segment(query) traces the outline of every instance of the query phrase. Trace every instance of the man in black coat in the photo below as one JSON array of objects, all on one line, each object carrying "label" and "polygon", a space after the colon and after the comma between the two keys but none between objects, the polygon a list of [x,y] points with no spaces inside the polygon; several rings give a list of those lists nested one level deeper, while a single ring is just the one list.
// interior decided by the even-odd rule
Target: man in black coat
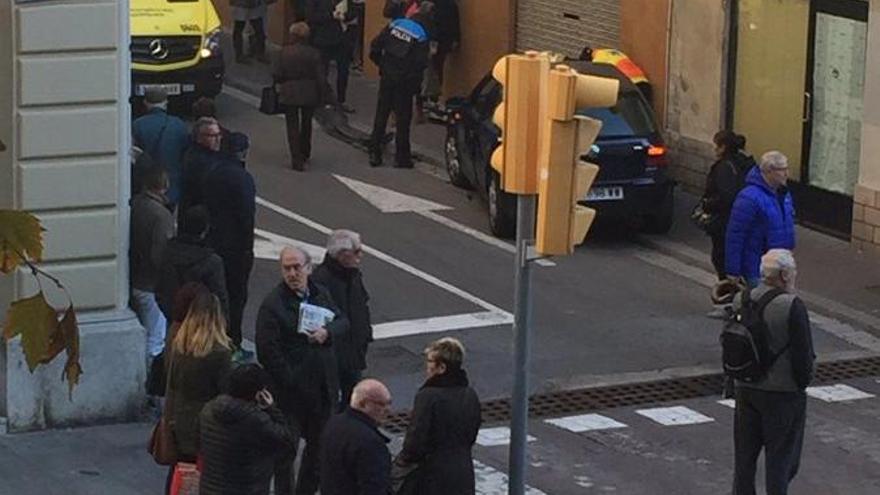
[{"label": "man in black coat", "polygon": [[242,336],[242,318],[248,294],[248,279],[253,266],[253,256],[256,190],[253,178],[243,165],[241,160],[235,156],[224,155],[213,170],[202,181],[203,201],[208,210],[212,227],[207,234],[207,244],[216,251],[223,261],[229,302],[229,319],[228,334],[236,348],[236,360],[246,361],[253,356],[241,348]]},{"label": "man in black coat", "polygon": [[353,391],[349,408],[330,419],[322,435],[321,464],[321,495],[387,495],[391,490],[390,476],[391,464],[390,455],[387,445],[389,439],[379,431],[378,427],[387,415],[391,404],[391,395],[387,388],[377,380],[368,379],[360,382]]},{"label": "man in black coat", "polygon": [[228,317],[228,298],[223,260],[204,242],[209,228],[209,216],[205,206],[196,206],[183,213],[177,236],[168,241],[159,268],[159,279],[156,291],[157,301],[167,320],[171,322],[173,315],[173,303],[175,295],[182,286],[189,282],[198,282],[204,285],[219,299],[224,312]]},{"label": "man in black coat", "polygon": [[178,206],[179,211],[183,212],[194,206],[204,204],[203,189],[203,181],[205,177],[209,176],[225,157],[221,150],[223,132],[217,120],[210,117],[200,117],[193,125],[192,133],[193,145],[189,147],[184,156],[181,178],[182,185],[180,201]]},{"label": "man in black coat", "polygon": [[274,404],[274,399],[268,390],[269,378],[265,371],[256,364],[247,364],[235,367],[228,378],[226,392],[207,403],[200,414],[200,452],[203,462],[200,480],[200,495],[269,495],[275,459],[293,449],[295,439],[282,412]]},{"label": "man in black coat", "polygon": [[334,61],[336,68],[336,103],[341,110],[351,113],[353,109],[345,105],[352,53],[352,47],[343,29],[348,29],[348,23],[354,14],[354,10],[350,8],[350,3],[346,0],[345,9],[339,10],[340,0],[305,0],[305,17],[311,31],[311,45],[320,51],[324,67],[328,67],[330,61]]},{"label": "man in black coat", "polygon": [[372,40],[370,48],[370,59],[380,68],[380,82],[378,99],[370,143],[370,166],[380,166],[383,159],[382,155],[386,126],[391,112],[394,112],[397,120],[395,141],[396,151],[396,166],[402,168],[412,168],[413,164],[411,156],[410,131],[414,98],[420,91],[424,72],[428,64],[429,54],[429,37],[427,28],[429,24],[433,3],[423,2],[418,13],[411,18],[396,18]]},{"label": "man in black coat", "polygon": [[[312,258],[302,249],[288,246],[283,249],[280,256],[282,282],[266,296],[258,312],[256,330],[257,358],[272,377],[274,394],[278,399],[281,408],[306,442],[295,493],[313,495],[319,486],[319,467],[318,460],[320,435],[337,402],[339,394],[336,360],[334,352],[335,343],[344,339],[349,327],[349,321],[335,303],[327,290],[309,279]],[[275,493],[281,495],[290,494],[294,453],[277,462],[275,470]],[[327,309],[334,316],[323,325],[301,325],[300,311],[303,303],[308,303],[312,314],[319,312],[315,306]]]},{"label": "man in black coat", "polygon": [[346,315],[350,324],[350,329],[345,339],[336,342],[335,347],[341,393],[338,410],[342,411],[349,403],[353,388],[361,380],[362,372],[366,367],[367,346],[373,339],[369,301],[369,295],[364,286],[360,266],[363,254],[360,236],[356,232],[341,229],[332,232],[328,238],[326,255],[321,265],[317,267],[311,277],[330,291],[334,301]]}]

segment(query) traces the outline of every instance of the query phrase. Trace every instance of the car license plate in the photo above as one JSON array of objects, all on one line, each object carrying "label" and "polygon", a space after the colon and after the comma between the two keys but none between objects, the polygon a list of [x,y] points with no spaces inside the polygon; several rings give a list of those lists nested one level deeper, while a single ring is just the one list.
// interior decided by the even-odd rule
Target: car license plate
[{"label": "car license plate", "polygon": [[586,201],[599,201],[622,200],[624,197],[623,187],[619,186],[614,186],[610,187],[595,187],[591,188],[586,197]]},{"label": "car license plate", "polygon": [[136,96],[143,96],[148,89],[163,88],[168,96],[175,95],[181,95],[181,85],[177,83],[171,84],[149,84],[137,85],[136,90]]}]

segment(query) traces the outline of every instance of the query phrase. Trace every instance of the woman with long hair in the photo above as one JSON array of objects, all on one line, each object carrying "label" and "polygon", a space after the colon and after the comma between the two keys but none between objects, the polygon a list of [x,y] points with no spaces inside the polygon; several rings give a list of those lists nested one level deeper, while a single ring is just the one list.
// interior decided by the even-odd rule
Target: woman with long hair
[{"label": "woman with long hair", "polygon": [[185,462],[195,462],[198,452],[198,441],[199,437],[198,418],[204,405],[222,392],[221,384],[231,369],[232,344],[226,333],[226,321],[218,298],[207,291],[199,291],[193,299],[185,318],[174,335],[168,357],[168,388],[166,409],[179,460]]}]

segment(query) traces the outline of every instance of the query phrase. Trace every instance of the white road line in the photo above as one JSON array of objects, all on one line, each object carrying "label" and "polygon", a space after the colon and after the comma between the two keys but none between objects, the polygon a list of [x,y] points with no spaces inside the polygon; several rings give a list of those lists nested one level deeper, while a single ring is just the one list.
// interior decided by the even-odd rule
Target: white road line
[{"label": "white road line", "polygon": [[318,246],[260,229],[255,227],[254,232],[256,236],[254,250],[254,256],[261,259],[274,260],[279,260],[280,253],[284,246],[289,245],[298,247],[306,251],[312,259],[313,263],[319,263],[323,260],[326,250],[324,247]]},{"label": "white road line", "polygon": [[577,433],[600,430],[626,428],[626,424],[617,421],[609,417],[598,414],[583,414],[585,415],[572,416],[545,420],[546,423]]},{"label": "white road line", "polygon": [[[488,311],[502,315],[512,320],[512,314],[480,298],[454,286],[409,264],[364,244],[363,248],[365,252],[429,283],[483,308]],[[269,201],[261,197],[257,197],[257,204],[318,231],[328,235],[332,229]]]},{"label": "white road line", "polygon": [[666,407],[646,409],[634,411],[640,415],[646,417],[664,426],[671,426],[695,424],[714,422],[713,418],[703,415],[698,412],[683,406],[676,406],[672,407]]},{"label": "white road line", "polygon": [[377,340],[419,334],[436,333],[464,329],[511,324],[514,320],[508,316],[493,311],[416,319],[389,322],[373,325],[373,338]]},{"label": "white road line", "polygon": [[[637,249],[635,257],[645,262],[691,280],[702,286],[709,288],[713,287],[717,280],[715,275],[707,271],[686,263],[673,257],[645,249]],[[870,333],[856,329],[848,324],[827,316],[819,314],[814,311],[809,312],[811,321],[822,330],[852,345],[875,352],[880,352],[880,339]]]},{"label": "white road line", "polygon": [[[509,427],[495,427],[491,428],[484,428],[479,431],[476,443],[482,446],[487,447],[500,446],[509,445],[511,433]],[[532,435],[527,435],[527,442],[532,442],[536,440]]]},{"label": "white road line", "polygon": [[827,402],[836,402],[849,401],[872,398],[876,396],[851,386],[843,384],[838,384],[831,386],[823,386],[809,387],[805,390],[809,396]]},{"label": "white road line", "polygon": [[734,399],[725,399],[717,401],[717,403],[723,406],[733,409],[736,407]]},{"label": "white road line", "polygon": [[[508,495],[508,478],[506,474],[476,460],[473,461],[474,467],[476,483],[476,493],[483,495]],[[525,490],[526,495],[548,495],[544,492],[526,485]]]}]

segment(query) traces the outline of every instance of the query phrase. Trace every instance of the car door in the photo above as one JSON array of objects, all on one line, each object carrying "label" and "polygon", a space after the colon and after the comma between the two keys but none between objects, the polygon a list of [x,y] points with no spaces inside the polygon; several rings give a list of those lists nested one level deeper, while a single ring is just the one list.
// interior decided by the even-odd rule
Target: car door
[{"label": "car door", "polygon": [[498,145],[498,141],[500,137],[500,129],[493,123],[492,118],[496,107],[500,104],[502,97],[502,87],[492,76],[486,76],[475,88],[471,95],[472,107],[475,112],[476,124],[473,134],[473,147],[475,170],[474,183],[479,191],[486,191],[489,183],[490,159],[492,153]]}]

